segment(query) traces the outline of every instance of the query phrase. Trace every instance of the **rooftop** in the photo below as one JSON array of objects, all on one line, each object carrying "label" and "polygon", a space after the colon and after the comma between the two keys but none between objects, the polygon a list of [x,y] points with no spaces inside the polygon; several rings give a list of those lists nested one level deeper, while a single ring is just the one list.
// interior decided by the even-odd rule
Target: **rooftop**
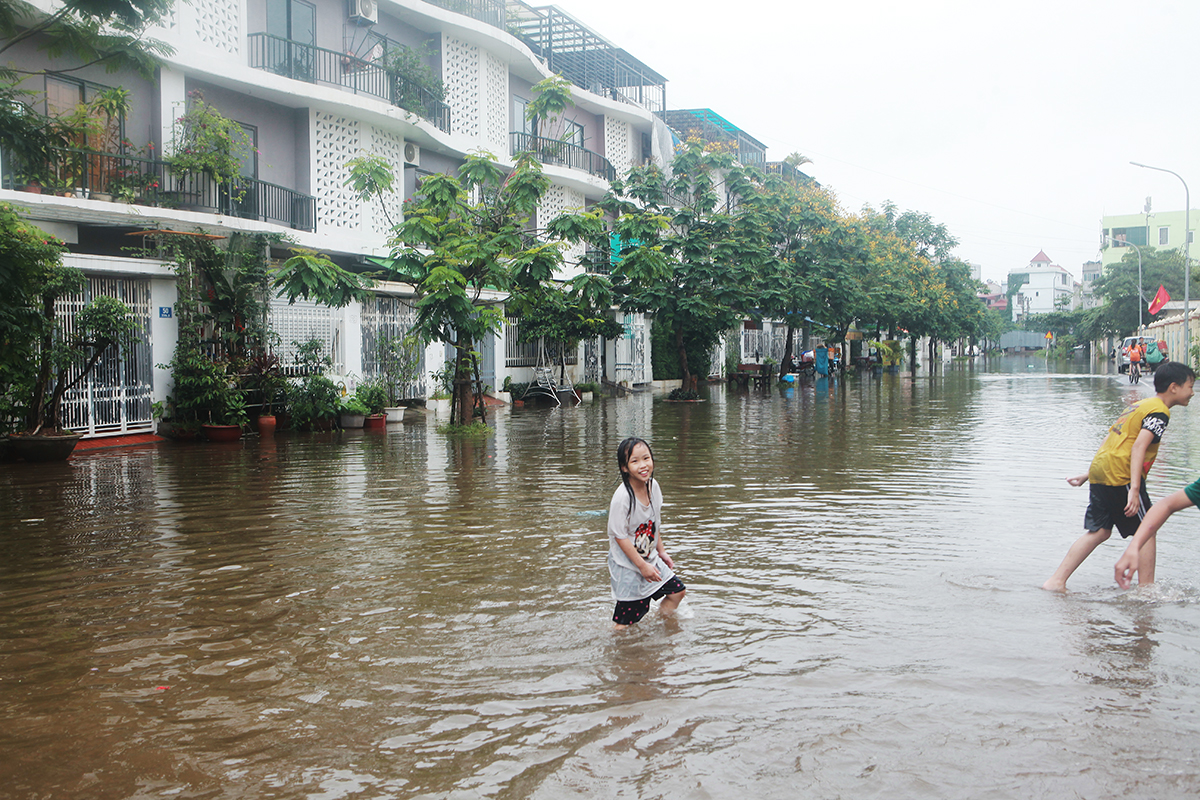
[{"label": "rooftop", "polygon": [[508,7],[509,30],[522,39],[550,70],[562,75],[574,84],[594,93],[640,106],[654,112],[665,110],[665,88],[666,78],[624,50],[616,46],[557,6],[534,7],[518,0],[510,0]]}]

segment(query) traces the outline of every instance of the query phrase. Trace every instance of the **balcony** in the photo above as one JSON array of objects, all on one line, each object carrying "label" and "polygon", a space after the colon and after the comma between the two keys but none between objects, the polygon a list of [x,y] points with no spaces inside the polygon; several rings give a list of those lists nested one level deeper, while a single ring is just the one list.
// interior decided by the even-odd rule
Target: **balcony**
[{"label": "balcony", "polygon": [[271,183],[248,177],[240,178],[234,186],[219,184],[209,175],[176,175],[167,162],[134,156],[54,148],[49,162],[32,169],[4,155],[4,172],[0,187],[95,199],[127,202],[145,206],[201,211],[279,224],[296,230],[315,231],[316,202],[314,197]]},{"label": "balcony", "polygon": [[310,84],[333,86],[357,94],[364,94],[384,101],[394,106],[419,115],[445,132],[450,133],[450,107],[425,88],[381,64],[323,48],[290,40],[264,33],[256,33],[249,36],[249,66]]},{"label": "balcony", "polygon": [[426,0],[432,4],[453,12],[465,15],[493,26],[502,30],[506,29],[507,13],[505,0]]},{"label": "balcony", "polygon": [[561,166],[584,171],[610,182],[616,179],[615,170],[609,161],[603,156],[577,145],[560,140],[537,136],[521,132],[512,132],[510,136],[512,153],[531,152],[541,163]]}]

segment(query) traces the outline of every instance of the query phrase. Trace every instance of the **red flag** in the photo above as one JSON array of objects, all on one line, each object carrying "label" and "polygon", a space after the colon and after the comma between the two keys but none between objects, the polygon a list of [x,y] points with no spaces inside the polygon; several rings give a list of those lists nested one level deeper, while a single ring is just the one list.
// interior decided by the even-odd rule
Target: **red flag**
[{"label": "red flag", "polygon": [[1170,295],[1161,284],[1149,307],[1149,313],[1153,315],[1158,313],[1170,299]]}]

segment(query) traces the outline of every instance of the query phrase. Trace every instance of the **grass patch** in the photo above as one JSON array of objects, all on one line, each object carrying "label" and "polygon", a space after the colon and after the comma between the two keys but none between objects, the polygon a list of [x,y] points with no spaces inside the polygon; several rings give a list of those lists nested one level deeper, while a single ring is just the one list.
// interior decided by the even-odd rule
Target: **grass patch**
[{"label": "grass patch", "polygon": [[474,422],[469,424],[451,424],[449,423],[438,425],[436,429],[439,434],[443,434],[455,437],[484,437],[492,434],[495,430],[482,422]]}]

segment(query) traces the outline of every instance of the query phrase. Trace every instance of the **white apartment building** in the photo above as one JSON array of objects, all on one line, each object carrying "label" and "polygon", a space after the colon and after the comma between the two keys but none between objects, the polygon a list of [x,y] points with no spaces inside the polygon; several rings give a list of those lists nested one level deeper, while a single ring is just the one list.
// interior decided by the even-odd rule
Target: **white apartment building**
[{"label": "white apartment building", "polygon": [[1031,314],[1041,314],[1059,310],[1074,310],[1076,285],[1071,274],[1060,266],[1053,264],[1044,251],[1039,251],[1029,263],[1027,267],[1009,270],[1008,286],[1014,283],[1014,275],[1027,274],[1027,280],[1014,295],[1011,311],[1013,322]]},{"label": "white apartment building", "polygon": [[[83,269],[91,281],[89,293],[116,294],[144,318],[148,336],[121,359],[128,367],[99,377],[102,392],[122,399],[104,413],[77,395],[71,426],[98,436],[151,429],[150,403],[168,395],[169,373],[153,365],[169,362],[176,338],[172,310],[177,291],[169,264],[127,254],[128,234],[143,230],[203,231],[219,237],[238,231],[281,233],[297,245],[326,254],[350,270],[389,254],[387,220],[377,207],[361,203],[347,185],[347,161],[364,152],[384,156],[403,177],[385,204],[394,221],[423,174],[456,171],[470,151],[487,150],[505,167],[519,149],[538,151],[551,184],[538,218],[589,207],[608,190],[611,179],[652,158],[666,165],[672,156],[671,132],[656,114],[665,111],[665,78],[560,10],[500,0],[196,0],[177,3],[167,26],[150,33],[175,47],[154,82],[129,73],[108,74],[99,65],[66,72],[77,64],[51,60],[30,41],[13,47],[10,58],[47,73],[36,78],[34,102],[48,112],[71,109],[108,87],[122,86],[132,94],[131,109],[122,121],[122,144],[109,160],[157,187],[121,203],[94,171],[61,169],[69,154],[50,170],[71,183],[37,195],[10,158],[0,168],[0,199],[27,209],[31,220],[65,239],[73,249],[66,261]],[[270,318],[286,359],[292,342],[316,337],[326,342],[340,376],[370,376],[380,333],[406,330],[414,318],[412,285],[384,282],[369,301],[339,309],[273,300]],[[233,199],[214,184],[193,179],[186,187],[165,161],[175,120],[196,90],[224,115],[239,122],[256,144],[256,152],[243,167],[245,196]],[[639,314],[626,316],[626,336],[614,342],[587,342],[573,367],[577,380],[598,380],[603,363],[611,380],[641,383],[650,380],[648,324]],[[523,114],[534,84],[558,72],[572,82],[573,105],[563,117],[564,135],[548,149],[533,137]],[[498,388],[506,377],[528,381],[534,354],[518,343],[511,326],[481,346],[483,381]],[[387,54],[407,47],[445,83],[444,101],[387,65]],[[425,352],[426,377],[446,360],[440,345]]]}]

